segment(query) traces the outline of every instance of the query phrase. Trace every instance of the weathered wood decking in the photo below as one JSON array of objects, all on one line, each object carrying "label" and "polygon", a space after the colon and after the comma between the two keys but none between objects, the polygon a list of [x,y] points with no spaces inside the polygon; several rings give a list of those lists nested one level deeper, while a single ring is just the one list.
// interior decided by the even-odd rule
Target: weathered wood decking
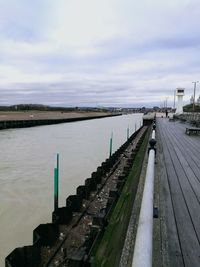
[{"label": "weathered wood decking", "polygon": [[161,225],[161,231],[165,230],[165,234],[161,234],[162,251],[163,258],[162,265],[164,266],[177,267],[181,266],[190,267],[200,267],[200,136],[189,136],[185,134],[185,132],[187,125],[179,122],[169,122],[169,120],[164,118],[157,118],[157,137],[159,149],[159,160],[158,164],[160,169],[160,203]]}]

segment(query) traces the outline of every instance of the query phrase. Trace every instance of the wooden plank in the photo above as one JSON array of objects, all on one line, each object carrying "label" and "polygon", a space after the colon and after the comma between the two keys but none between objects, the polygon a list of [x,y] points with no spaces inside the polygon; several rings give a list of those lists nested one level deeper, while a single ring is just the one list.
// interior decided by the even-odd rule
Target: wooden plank
[{"label": "wooden plank", "polygon": [[[169,148],[171,151],[171,156],[174,166],[175,171],[177,174],[178,181],[185,201],[185,204],[188,210],[189,215],[191,216],[191,220],[194,226],[195,230],[198,240],[200,240],[200,223],[199,225],[200,219],[200,213],[196,213],[198,209],[200,212],[200,207],[199,202],[193,190],[189,181],[189,179],[186,175],[183,164],[184,158],[180,152],[177,156],[176,150],[178,150],[174,142],[173,144],[173,148],[171,144],[170,143]],[[182,162],[180,162],[180,157],[182,160]],[[189,165],[185,166],[186,167]]]},{"label": "wooden plank", "polygon": [[[199,262],[199,255],[198,250],[200,250],[199,244],[193,226],[190,215],[189,215],[183,195],[177,179],[175,171],[172,167],[172,162],[168,163],[170,164],[167,163],[167,172],[169,181],[169,186],[171,194],[173,206],[174,206],[175,218],[177,226],[178,232],[178,238],[179,236],[182,251],[184,262],[186,266],[198,266]],[[171,160],[169,154],[168,156],[166,151],[165,155],[165,159],[166,161],[167,156],[169,161]]]},{"label": "wooden plank", "polygon": [[[195,196],[194,192],[192,193],[191,186],[187,187],[189,183],[176,154],[173,148],[174,146],[171,136],[169,140],[166,133],[166,126],[164,130],[163,129],[164,125],[158,124],[161,129],[163,148],[164,157],[169,185],[169,189],[171,194],[172,204],[174,208],[174,214],[177,227],[178,231],[178,237],[180,241],[181,250],[183,255],[184,265],[187,266],[199,266],[200,248],[199,241],[197,235],[196,230],[193,223],[194,217],[192,221],[191,215],[188,209],[188,202],[192,210],[193,214],[196,207],[200,206]],[[184,190],[189,190],[189,196],[187,196],[187,201],[186,199],[181,186],[184,186]],[[181,178],[178,172],[180,172],[182,177],[183,173],[185,175],[184,179],[180,180]],[[196,228],[198,224],[195,222]],[[170,241],[173,242],[173,240]]]},{"label": "wooden plank", "polygon": [[[171,131],[173,131],[173,133],[178,135],[180,137],[181,135],[181,142],[184,138],[185,141],[186,139],[188,143],[189,142],[191,146],[197,145],[198,148],[199,146],[199,138],[197,135],[196,137],[192,136],[190,137],[182,133],[186,132],[185,131],[185,125],[179,124],[181,123],[176,122],[176,123],[172,125],[168,124],[164,125]],[[189,128],[189,125],[188,126]]]},{"label": "wooden plank", "polygon": [[161,153],[162,145],[160,150],[159,148],[158,154],[159,152],[159,160],[158,164],[159,164],[161,168],[160,179],[161,186],[160,187],[160,204],[161,222],[161,226],[162,232],[161,230],[162,240],[162,266],[172,266],[170,267],[184,266],[182,253],[178,236],[176,223],[174,214],[174,210],[171,197],[166,169],[164,161],[163,154]]},{"label": "wooden plank", "polygon": [[[172,136],[171,137],[173,140],[175,136],[177,141],[178,141],[179,145],[180,148],[184,149],[185,153],[189,153],[187,157],[188,159],[192,158],[192,161],[194,161],[197,167],[198,166],[200,165],[200,144],[199,139],[192,137],[193,138],[184,135],[183,133],[183,129],[181,129],[181,124],[180,124],[175,127],[168,127],[166,126],[170,126],[170,123],[169,125],[165,125],[165,131],[169,130],[168,131],[168,136],[171,132]],[[199,172],[199,167],[198,169],[198,174]]]},{"label": "wooden plank", "polygon": [[[189,166],[186,166],[185,170],[186,172],[190,172],[187,176],[189,177],[193,177],[193,173],[194,174],[196,178],[200,183],[200,142],[197,143],[199,144],[193,144],[193,146],[192,147],[191,141],[195,140],[194,139],[192,140],[188,137],[182,139],[180,136],[180,135],[171,132],[171,128],[167,133],[173,140],[177,145],[178,146],[178,150],[181,151],[182,154],[187,162]],[[190,170],[187,168],[190,167]],[[169,135],[172,134],[172,136]]]},{"label": "wooden plank", "polygon": [[[192,188],[200,204],[200,165],[195,164],[195,160],[194,160],[192,151],[191,151],[185,147],[187,146],[180,146],[182,145],[178,142],[180,139],[174,139],[174,142],[178,145],[175,147],[174,148],[178,158],[182,165],[183,169]],[[200,154],[198,154],[199,158],[197,160],[199,164],[200,162]]]}]

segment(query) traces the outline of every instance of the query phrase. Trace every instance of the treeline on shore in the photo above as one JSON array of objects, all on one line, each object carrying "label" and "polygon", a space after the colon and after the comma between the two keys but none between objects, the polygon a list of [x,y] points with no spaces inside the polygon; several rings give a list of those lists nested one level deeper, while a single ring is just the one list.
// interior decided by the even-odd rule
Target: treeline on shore
[{"label": "treeline on shore", "polygon": [[4,106],[0,106],[0,111],[9,111],[13,112],[20,111],[51,111],[70,112],[100,112],[119,113],[141,113],[150,112],[154,110],[152,109],[141,107],[134,108],[132,107],[126,107],[122,108],[116,107],[58,107],[45,105],[39,104],[17,104],[19,105]]},{"label": "treeline on shore", "polygon": [[[134,112],[140,113],[155,112],[165,112],[166,109],[171,112],[175,112],[174,111],[173,109],[168,107],[162,108],[157,107],[149,108],[141,107],[143,108],[126,108],[106,107],[55,107],[46,105],[38,104],[17,104],[19,105],[1,106],[0,107],[0,111],[13,111],[11,112],[18,111],[34,111],[32,110],[39,111],[51,111],[72,112],[82,112],[129,112],[127,113]],[[200,112],[200,106],[196,105],[194,110],[193,105],[194,104],[184,105],[183,110],[185,112]]]}]

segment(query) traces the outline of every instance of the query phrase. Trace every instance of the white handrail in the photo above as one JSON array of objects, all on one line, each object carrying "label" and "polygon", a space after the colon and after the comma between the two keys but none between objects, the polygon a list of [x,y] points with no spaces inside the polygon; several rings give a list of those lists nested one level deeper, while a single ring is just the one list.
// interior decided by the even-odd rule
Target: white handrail
[{"label": "white handrail", "polygon": [[152,133],[152,139],[155,139],[155,130],[153,130]]},{"label": "white handrail", "polygon": [[[155,154],[154,143],[151,147],[149,151],[148,162],[145,181],[144,189],[141,207],[138,226],[136,238],[134,251],[132,263],[132,267],[152,267],[152,257],[153,223],[153,206],[154,184],[154,172]],[[155,142],[155,129],[152,133],[152,138]]]}]

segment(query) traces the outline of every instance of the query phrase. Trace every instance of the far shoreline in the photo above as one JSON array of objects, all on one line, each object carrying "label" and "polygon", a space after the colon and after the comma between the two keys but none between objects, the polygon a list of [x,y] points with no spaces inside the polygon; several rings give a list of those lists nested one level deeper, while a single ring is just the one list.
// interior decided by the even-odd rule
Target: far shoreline
[{"label": "far shoreline", "polygon": [[108,117],[118,116],[122,115],[122,113],[100,112],[89,112],[85,111],[79,112],[74,112],[52,111],[26,111],[12,112],[8,111],[10,112],[0,112],[0,130],[15,128],[22,128],[40,126],[45,125],[49,125],[63,123],[81,121],[85,120],[98,119]]}]

